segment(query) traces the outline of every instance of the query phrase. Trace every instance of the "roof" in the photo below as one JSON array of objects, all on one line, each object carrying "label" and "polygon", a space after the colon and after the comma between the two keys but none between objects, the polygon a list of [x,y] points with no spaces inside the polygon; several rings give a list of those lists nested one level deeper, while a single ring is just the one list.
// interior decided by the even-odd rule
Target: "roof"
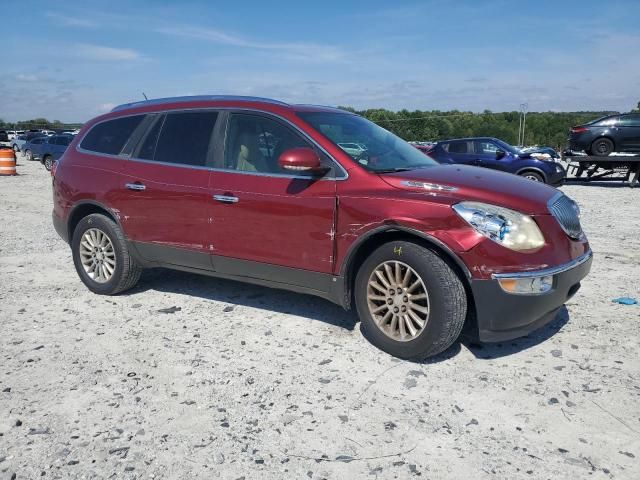
[{"label": "roof", "polygon": [[119,105],[115,107],[110,111],[114,112],[139,107],[165,104],[181,102],[204,101],[235,101],[256,102],[267,103],[282,106],[290,106],[287,103],[267,98],[246,96],[218,95],[200,95],[198,96],[184,96],[161,98],[128,103]]},{"label": "roof", "polygon": [[350,113],[334,107],[320,105],[300,104],[293,105],[280,101],[268,98],[248,96],[220,95],[200,95],[198,96],[183,96],[162,98],[138,101],[119,105],[113,108],[110,112],[116,112],[135,108],[185,102],[211,101],[226,102],[243,102],[262,103],[282,107],[286,107],[294,109],[298,111],[314,111]]}]

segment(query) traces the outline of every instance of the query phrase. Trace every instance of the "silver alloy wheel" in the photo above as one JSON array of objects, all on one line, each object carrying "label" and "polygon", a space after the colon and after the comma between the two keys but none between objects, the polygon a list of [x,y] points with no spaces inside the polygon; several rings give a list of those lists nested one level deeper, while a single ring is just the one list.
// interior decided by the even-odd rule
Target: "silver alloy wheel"
[{"label": "silver alloy wheel", "polygon": [[105,232],[96,228],[92,228],[85,231],[80,242],[79,248],[80,260],[87,275],[93,280],[98,283],[106,283],[112,278],[116,265],[116,260],[114,248],[112,242]]},{"label": "silver alloy wheel", "polygon": [[48,156],[45,157],[44,161],[44,165],[46,169],[46,170],[50,171],[52,167],[53,164],[52,157],[48,155]]},{"label": "silver alloy wheel", "polygon": [[25,153],[26,158],[28,161],[32,161],[33,160],[33,156],[31,151],[29,150],[28,149]]},{"label": "silver alloy wheel", "polygon": [[539,176],[538,178],[537,176],[530,174],[526,174],[525,173],[524,178],[537,182],[540,182]]},{"label": "silver alloy wheel", "polygon": [[367,288],[367,302],[371,316],[380,330],[391,339],[398,341],[411,341],[418,337],[423,331],[429,319],[430,306],[428,292],[423,281],[416,271],[406,264],[398,261],[385,261],[376,267],[370,276]]}]

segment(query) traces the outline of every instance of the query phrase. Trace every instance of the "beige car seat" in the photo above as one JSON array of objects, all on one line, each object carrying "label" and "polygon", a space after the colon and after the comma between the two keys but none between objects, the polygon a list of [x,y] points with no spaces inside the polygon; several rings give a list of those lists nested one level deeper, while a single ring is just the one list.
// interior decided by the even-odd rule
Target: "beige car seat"
[{"label": "beige car seat", "polygon": [[263,172],[267,172],[268,170],[265,159],[260,151],[256,135],[251,133],[241,132],[236,141],[237,148],[236,169],[240,171]]}]

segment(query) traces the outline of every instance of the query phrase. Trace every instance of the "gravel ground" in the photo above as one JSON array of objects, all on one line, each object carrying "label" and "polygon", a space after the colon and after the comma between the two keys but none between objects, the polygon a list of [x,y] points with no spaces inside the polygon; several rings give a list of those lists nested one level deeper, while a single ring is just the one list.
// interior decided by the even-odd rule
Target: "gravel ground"
[{"label": "gravel ground", "polygon": [[444,354],[423,364],[399,361],[373,348],[363,339],[354,316],[321,299],[161,269],[145,272],[137,289],[115,297],[93,296],[77,278],[68,246],[55,234],[50,220],[51,200],[50,176],[39,164],[19,161],[19,176],[0,180],[0,479],[65,478],[210,478],[241,479],[323,478],[340,479],[371,478],[640,478],[640,361],[638,357],[640,306],[615,305],[611,299],[624,295],[640,298],[640,189],[577,185],[562,188],[582,206],[583,223],[595,253],[594,267],[583,287],[554,322],[527,338],[495,346],[456,345]]}]

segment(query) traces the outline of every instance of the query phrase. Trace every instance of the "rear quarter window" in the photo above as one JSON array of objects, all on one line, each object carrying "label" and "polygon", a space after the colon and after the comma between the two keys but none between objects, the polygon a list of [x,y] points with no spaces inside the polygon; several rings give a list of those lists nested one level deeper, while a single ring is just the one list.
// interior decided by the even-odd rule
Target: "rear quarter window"
[{"label": "rear quarter window", "polygon": [[144,118],[144,115],[137,115],[109,120],[98,124],[91,128],[81,142],[81,148],[89,151],[106,154],[117,155],[121,152],[128,139]]}]

